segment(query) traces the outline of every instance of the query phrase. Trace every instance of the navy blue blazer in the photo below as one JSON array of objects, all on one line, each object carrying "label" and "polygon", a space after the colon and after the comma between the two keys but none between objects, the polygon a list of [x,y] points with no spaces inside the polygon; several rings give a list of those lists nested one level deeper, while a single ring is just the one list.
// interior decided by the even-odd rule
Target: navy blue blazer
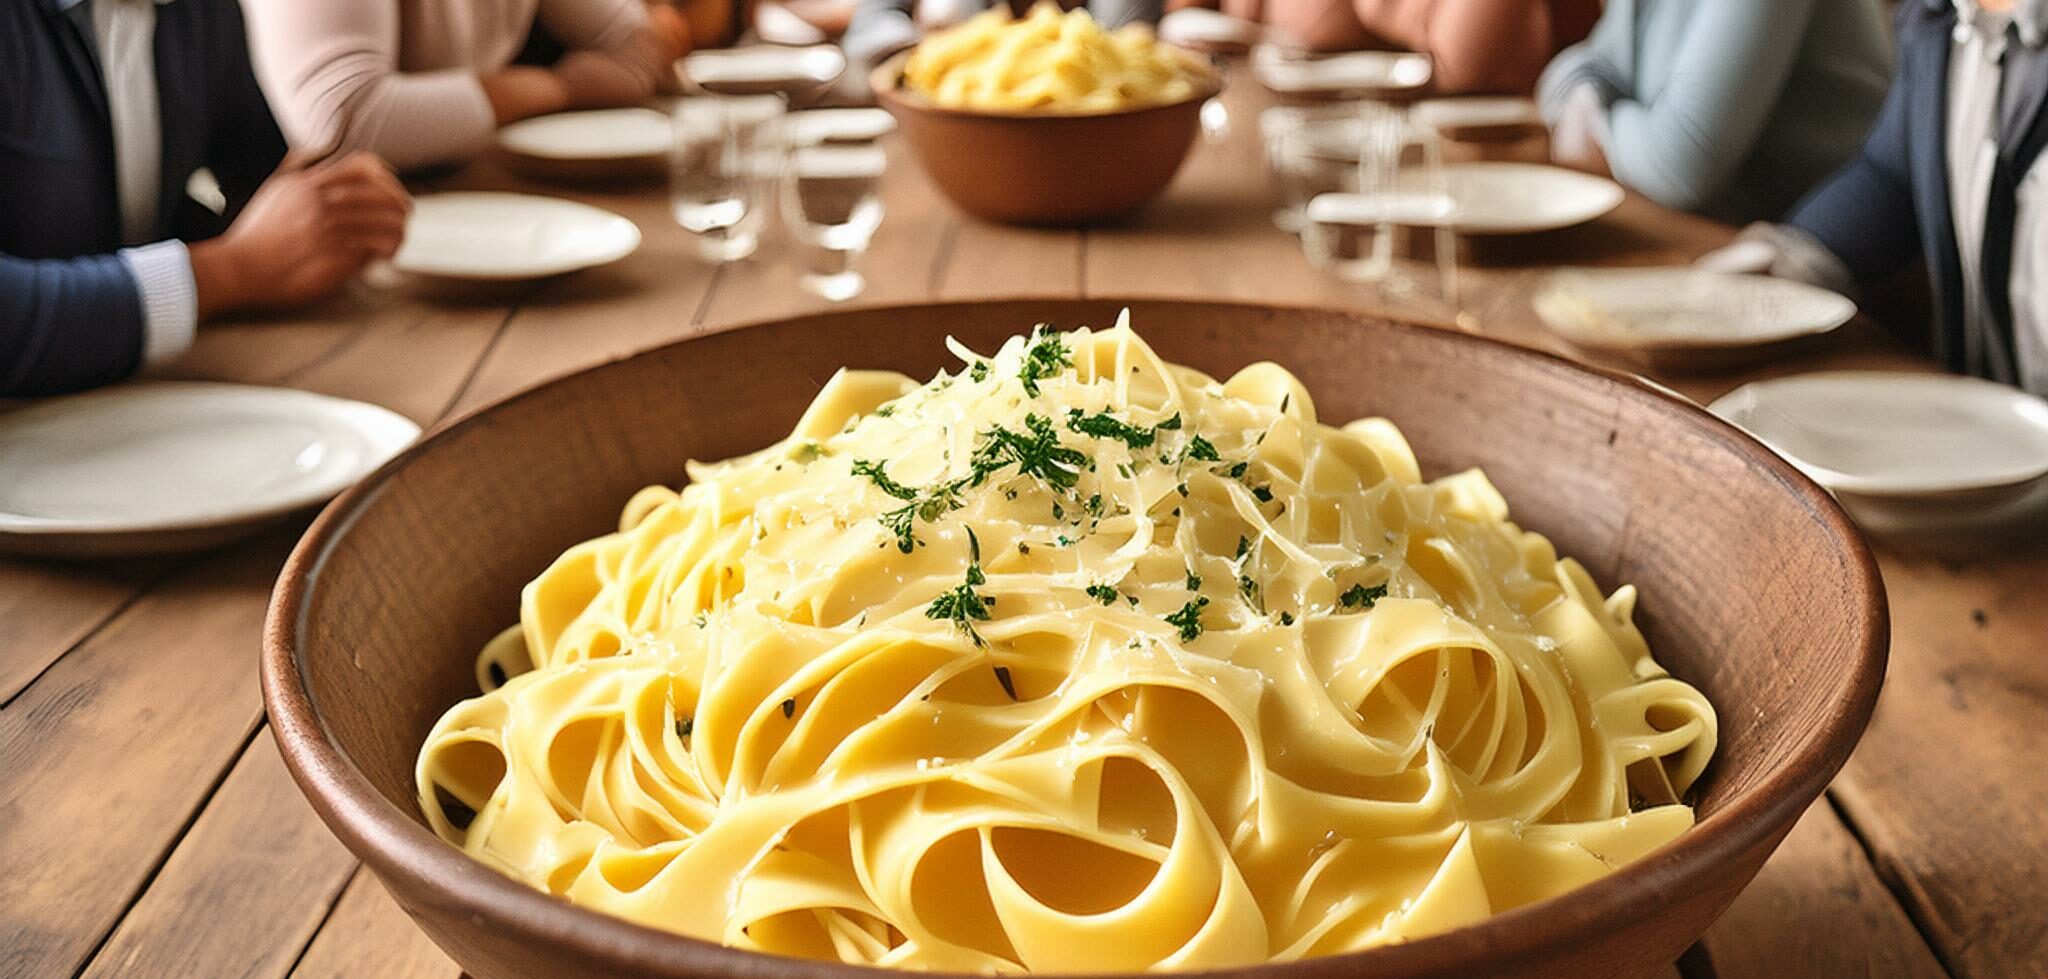
[{"label": "navy blue blazer", "polygon": [[[87,3],[62,10],[55,0],[0,0],[0,397],[56,393],[116,381],[139,366],[143,332],[141,296],[115,251],[122,246],[110,120]],[[241,11],[236,0],[178,0],[158,6],[155,48],[162,136],[159,219],[150,240],[206,238],[218,234],[282,158],[287,148],[251,70]],[[228,213],[216,215],[186,195],[187,180],[200,167],[212,169],[229,203]]]},{"label": "navy blue blazer", "polygon": [[[1951,211],[1946,150],[1949,58],[1958,17],[1951,0],[1905,0],[1897,16],[1897,69],[1877,121],[1858,155],[1796,206],[1787,223],[1813,236],[1843,262],[1858,282],[1874,282],[1899,270],[1916,256],[1924,259],[1934,294],[1933,353],[1949,371],[1966,372],[1965,349],[1964,285]],[[2037,152],[2048,130],[2037,91],[2033,103],[2021,105],[2028,133],[2021,152]]]}]

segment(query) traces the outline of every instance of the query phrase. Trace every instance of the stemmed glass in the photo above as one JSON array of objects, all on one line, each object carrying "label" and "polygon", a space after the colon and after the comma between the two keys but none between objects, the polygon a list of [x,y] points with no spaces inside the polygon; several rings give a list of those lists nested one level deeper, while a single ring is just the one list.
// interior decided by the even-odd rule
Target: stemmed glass
[{"label": "stemmed glass", "polygon": [[885,152],[875,144],[824,144],[797,147],[792,151],[782,181],[781,208],[784,222],[797,240],[802,256],[801,287],[832,302],[847,301],[865,290],[865,278],[854,268],[882,221],[884,210],[878,186],[886,164]]},{"label": "stemmed glass", "polygon": [[1454,304],[1456,289],[1455,241],[1451,221],[1455,209],[1443,164],[1441,140],[1432,130],[1412,125],[1404,113],[1390,106],[1365,103],[1357,116],[1356,172],[1349,188],[1314,195],[1303,210],[1302,244],[1312,264],[1348,281],[1373,283],[1390,293],[1417,293],[1419,284],[1403,274],[1395,260],[1397,235],[1404,228],[1430,229],[1435,235],[1434,247],[1439,296]]},{"label": "stemmed glass", "polygon": [[781,169],[783,153],[777,121],[787,109],[781,95],[738,96],[708,95],[680,99],[671,115],[674,138],[670,177],[671,210],[678,223],[696,239],[701,254],[709,261],[723,263],[746,258],[758,248],[769,200]]}]

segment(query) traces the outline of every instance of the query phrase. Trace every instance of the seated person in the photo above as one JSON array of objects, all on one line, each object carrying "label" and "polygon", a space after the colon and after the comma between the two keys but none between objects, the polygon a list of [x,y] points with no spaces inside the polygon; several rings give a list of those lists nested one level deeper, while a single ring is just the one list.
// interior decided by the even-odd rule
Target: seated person
[{"label": "seated person", "polygon": [[[938,17],[917,9],[917,0],[858,0],[841,42],[850,63],[843,84],[864,89],[868,70],[895,53],[913,45],[921,35],[920,21],[929,26],[944,26],[993,7],[1004,0],[949,0],[941,5],[945,15]],[[1161,0],[1093,0],[1085,5],[1096,21],[1107,30],[1133,23],[1156,24],[1163,11]],[[1031,0],[1007,0],[1014,14],[1022,17],[1031,5]],[[1062,3],[1068,8],[1078,4]]]},{"label": "seated person", "polygon": [[[237,0],[29,0],[0,5],[0,166],[0,398],[52,394],[108,383],[179,354],[190,344],[196,322],[221,312],[304,303],[336,289],[369,261],[391,256],[401,241],[410,198],[382,162],[367,156],[276,172],[286,148],[250,69]],[[202,167],[213,172],[226,203],[218,215],[186,195],[188,180]]]},{"label": "seated person", "polygon": [[1564,51],[1543,73],[1538,99],[1552,130],[1553,159],[1564,165],[1606,174],[1667,207],[1736,222],[1779,214],[1852,154],[1878,112],[1890,61],[1881,0],[1611,0],[1589,39]]},{"label": "seated person", "polygon": [[1898,15],[1898,71],[1877,124],[1857,156],[1804,200],[1782,226],[1754,226],[1735,244],[1702,260],[1702,264],[1733,271],[1767,271],[1848,292],[1897,272],[1916,257],[1924,258],[1934,294],[1933,353],[1946,368],[2048,393],[2048,167],[2035,165],[2048,138],[2048,6],[2012,0],[1904,0]]},{"label": "seated person", "polygon": [[1598,0],[1315,0],[1220,0],[1222,12],[1267,25],[1284,37],[1317,52],[1390,47],[1429,54],[1434,64],[1432,90],[1440,94],[1529,94],[1547,63],[1563,48],[1584,38],[1601,12]]},{"label": "seated person", "polygon": [[[730,16],[710,18],[700,28],[671,6],[644,7],[640,0],[246,0],[257,72],[293,147],[320,154],[357,150],[374,152],[402,171],[468,162],[490,146],[499,125],[555,111],[634,105],[648,99],[669,78],[673,61],[690,49],[693,31],[722,32]],[[512,63],[537,25],[567,51],[549,67]]]}]

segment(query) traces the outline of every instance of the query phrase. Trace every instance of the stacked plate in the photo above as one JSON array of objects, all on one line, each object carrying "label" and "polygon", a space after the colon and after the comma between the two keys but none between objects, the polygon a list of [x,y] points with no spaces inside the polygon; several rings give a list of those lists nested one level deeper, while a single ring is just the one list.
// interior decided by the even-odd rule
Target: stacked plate
[{"label": "stacked plate", "polygon": [[418,438],[418,425],[380,407],[293,390],[212,383],[143,382],[42,402],[0,417],[0,552],[78,558],[184,551],[218,545],[253,533],[284,516],[322,503],[379,466]]},{"label": "stacked plate", "polygon": [[1616,358],[1669,374],[1729,368],[1778,356],[1794,344],[1831,332],[1853,319],[1857,306],[1844,296],[1798,282],[1770,277],[1711,272],[1688,267],[1632,269],[1574,269],[1552,274],[1533,299],[1536,313],[1547,326],[1579,349]]},{"label": "stacked plate", "polygon": [[1832,372],[1799,375],[1746,385],[1715,401],[1709,410],[1757,437],[1838,497],[1865,528],[1882,533],[1941,532],[2028,525],[2038,529],[2048,507],[2048,401],[2009,387],[1978,379],[1945,375],[1871,372]]}]

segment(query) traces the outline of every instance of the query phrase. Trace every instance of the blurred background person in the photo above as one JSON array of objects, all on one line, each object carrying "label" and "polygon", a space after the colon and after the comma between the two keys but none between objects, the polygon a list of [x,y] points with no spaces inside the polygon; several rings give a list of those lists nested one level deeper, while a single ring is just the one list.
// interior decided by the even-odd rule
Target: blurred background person
[{"label": "blurred background person", "polygon": [[[925,30],[946,27],[1000,4],[1009,6],[1013,14],[1022,17],[1033,4],[1028,0],[857,0],[841,41],[849,62],[843,90],[865,92],[868,71],[893,54],[914,45]],[[1133,23],[1156,24],[1164,11],[1162,0],[1094,0],[1085,4],[1067,2],[1059,4],[1066,9],[1084,5],[1092,17],[1107,30]]]},{"label": "blurred background person", "polygon": [[1881,0],[1611,0],[1589,39],[1564,51],[1543,73],[1538,98],[1552,130],[1553,158],[1563,165],[1606,174],[1666,206],[1736,222],[1778,215],[1854,153],[1878,111],[1889,73],[1890,51]]},{"label": "blurred background person", "polygon": [[1898,16],[1898,71],[1878,122],[1857,156],[1801,203],[1783,226],[1753,226],[1734,244],[1701,260],[1703,265],[1734,271],[1767,271],[1850,293],[1897,273],[1917,257],[1924,259],[1933,295],[1932,352],[1948,370],[1982,376],[2048,395],[2048,171],[2036,164],[2048,137],[2048,1],[2026,0],[1904,0]]},{"label": "blurred background person", "polygon": [[1546,65],[1562,49],[1585,38],[1600,15],[1600,0],[1196,0],[1172,6],[1218,6],[1226,14],[1266,25],[1285,38],[1317,52],[1391,47],[1428,54],[1433,62],[1432,91],[1441,94],[1529,94]]},{"label": "blurred background person", "polygon": [[[372,156],[276,173],[286,147],[250,69],[241,12],[234,0],[16,0],[0,10],[0,194],[0,398],[52,394],[108,383],[180,354],[191,342],[196,322],[221,312],[296,304],[330,293],[372,260],[392,255],[402,238],[409,199],[388,169]],[[214,207],[205,206],[186,190],[202,167],[212,175]]]},{"label": "blurred background person", "polygon": [[[293,146],[319,154],[355,150],[375,152],[402,171],[468,162],[491,145],[498,126],[553,111],[634,105],[650,98],[671,75],[671,64],[691,48],[694,34],[728,35],[735,16],[730,8],[693,4],[700,25],[672,6],[644,6],[640,0],[246,0],[257,73]],[[537,28],[566,51],[548,66],[513,63]]]}]

